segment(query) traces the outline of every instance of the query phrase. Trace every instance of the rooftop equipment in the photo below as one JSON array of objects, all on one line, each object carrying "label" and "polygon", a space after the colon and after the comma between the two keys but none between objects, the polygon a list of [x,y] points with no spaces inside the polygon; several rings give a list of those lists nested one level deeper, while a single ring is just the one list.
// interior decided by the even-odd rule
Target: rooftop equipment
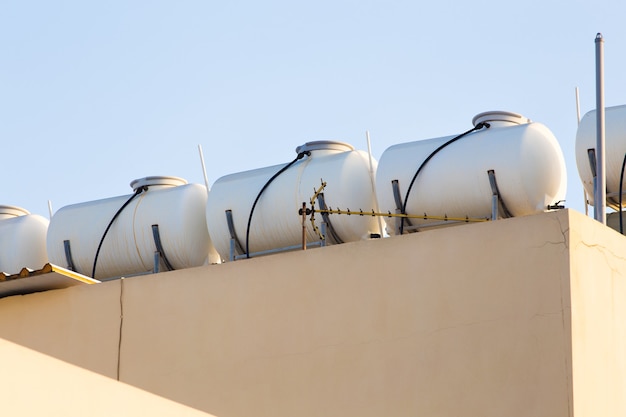
[{"label": "rooftop equipment", "polygon": [[566,190],[566,172],[563,154],[555,137],[547,127],[540,123],[535,123],[519,114],[505,111],[490,111],[475,116],[473,120],[474,128],[460,135],[417,141],[395,145],[385,150],[380,159],[377,172],[376,182],[381,212],[399,213],[424,217],[403,219],[399,226],[397,218],[386,218],[388,234],[395,234],[431,226],[449,225],[464,219],[494,218],[494,211],[500,217],[519,216],[537,213],[561,206]]},{"label": "rooftop equipment", "polygon": [[219,258],[210,241],[206,224],[205,214],[207,191],[205,185],[189,184],[183,178],[164,176],[151,176],[131,181],[134,194],[66,206],[57,211],[51,219],[47,237],[47,247],[51,262],[91,277],[101,279],[150,273],[164,269],[181,269],[219,262]]},{"label": "rooftop equipment", "polygon": [[[290,163],[237,173],[221,177],[212,186],[208,198],[206,215],[212,242],[223,259],[231,259],[269,252],[300,247],[303,231],[302,217],[297,214],[303,203],[309,202],[324,181],[326,186],[314,202],[318,208],[338,208],[370,211],[375,205],[375,197],[372,186],[369,157],[367,152],[356,150],[350,144],[334,141],[314,141],[296,148],[297,157]],[[330,243],[340,243],[368,238],[373,233],[379,233],[377,219],[372,216],[322,216],[327,227],[326,240]],[[305,240],[313,244],[321,242],[319,233],[311,223],[306,222]]]},{"label": "rooftop equipment", "polygon": [[[623,190],[624,184],[620,186],[624,161],[626,157],[626,105],[621,105],[605,108],[605,153],[606,197],[607,205],[616,210],[620,210],[620,195]],[[597,110],[592,110],[584,115],[578,127],[576,138],[576,162],[579,175],[589,199],[589,203],[595,206],[594,179],[599,174],[596,169],[597,122]]]},{"label": "rooftop equipment", "polygon": [[0,205],[0,271],[10,275],[20,272],[22,268],[37,269],[42,268],[48,261],[46,249],[46,237],[49,221],[44,217],[30,213],[23,208],[5,205]]}]

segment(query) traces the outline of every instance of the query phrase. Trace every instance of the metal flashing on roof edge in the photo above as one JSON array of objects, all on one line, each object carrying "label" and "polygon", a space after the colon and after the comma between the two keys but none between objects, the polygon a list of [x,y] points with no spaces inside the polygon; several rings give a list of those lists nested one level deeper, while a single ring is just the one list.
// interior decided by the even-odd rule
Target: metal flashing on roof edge
[{"label": "metal flashing on roof edge", "polygon": [[49,290],[65,288],[82,284],[96,284],[102,281],[91,278],[65,268],[60,267],[51,263],[47,263],[40,270],[32,270],[24,267],[19,273],[10,275],[4,273],[0,273],[0,298],[16,295],[22,295]]}]

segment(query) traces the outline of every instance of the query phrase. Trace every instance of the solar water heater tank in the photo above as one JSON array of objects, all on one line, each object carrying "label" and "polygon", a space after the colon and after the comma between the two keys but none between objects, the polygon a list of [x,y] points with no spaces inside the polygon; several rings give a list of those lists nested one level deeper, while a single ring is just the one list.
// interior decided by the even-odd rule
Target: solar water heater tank
[{"label": "solar water heater tank", "polygon": [[90,277],[96,264],[94,278],[100,279],[141,274],[153,271],[157,247],[153,225],[157,225],[163,254],[174,270],[199,266],[219,260],[208,235],[205,214],[207,190],[204,185],[187,183],[183,178],[164,176],[152,176],[131,181],[134,194],[115,197],[65,206],[57,211],[51,220],[47,238],[47,249],[51,262],[64,267],[70,266],[65,241],[69,242],[74,270]]},{"label": "solar water heater tank", "polygon": [[35,270],[40,269],[48,262],[46,247],[46,237],[49,221],[40,215],[32,214],[23,208],[5,205],[0,205],[0,271],[9,274],[17,274],[24,267]]},{"label": "solar water heater tank", "polygon": [[[605,164],[607,201],[617,204],[619,201],[619,190],[622,167],[626,153],[626,105],[605,108]],[[595,152],[597,131],[597,113],[595,109],[584,115],[577,129],[576,142],[576,161],[578,172],[590,203],[594,204],[594,183],[589,151]],[[622,204],[626,204],[626,197],[622,197]],[[625,188],[626,181],[622,181],[622,187]],[[595,153],[592,157],[595,161]]]},{"label": "solar water heater tank", "polygon": [[[512,216],[521,216],[546,211],[548,207],[565,199],[567,177],[563,154],[555,137],[545,125],[531,121],[519,114],[505,111],[492,111],[479,114],[472,121],[477,130],[464,134],[398,144],[386,149],[379,160],[376,179],[376,185],[381,211],[393,213],[405,206],[405,214],[425,217],[489,219],[492,213],[493,189],[489,174],[491,170],[502,201]],[[424,226],[442,221],[416,218],[409,220],[413,225]],[[394,230],[397,220],[386,218],[388,230]],[[394,193],[393,183],[396,179],[400,204]]]},{"label": "solar water heater tank", "polygon": [[[212,185],[208,198],[206,215],[212,242],[222,257],[228,260],[232,235],[228,226],[226,211],[231,211],[234,233],[244,252],[246,247],[246,235],[249,235],[248,248],[250,253],[285,248],[302,243],[302,218],[298,213],[304,201],[308,204],[323,181],[327,184],[323,191],[325,203],[329,208],[347,210],[371,210],[375,205],[375,198],[368,154],[346,143],[333,141],[314,141],[298,147],[296,153],[303,156],[274,179],[259,196],[259,193],[272,177],[288,164],[277,165],[223,176]],[[378,233],[378,219],[368,216],[331,214],[329,218],[337,237],[343,242],[355,241],[370,237],[370,233]],[[306,217],[306,238],[308,242],[319,241],[320,237]],[[320,225],[323,216],[316,213],[316,227]],[[258,199],[250,222],[250,213],[258,195]],[[376,160],[371,166],[375,170]],[[316,200],[316,209],[320,208]]]}]

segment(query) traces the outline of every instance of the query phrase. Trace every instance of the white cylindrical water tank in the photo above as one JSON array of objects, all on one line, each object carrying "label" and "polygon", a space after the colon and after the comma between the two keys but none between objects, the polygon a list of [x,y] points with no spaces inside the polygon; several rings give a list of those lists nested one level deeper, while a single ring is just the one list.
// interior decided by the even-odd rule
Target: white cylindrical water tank
[{"label": "white cylindrical water tank", "polygon": [[31,214],[26,210],[13,206],[0,205],[0,271],[9,274],[19,273],[23,267],[35,270],[40,269],[49,261],[46,250],[46,237],[49,221],[42,216]]},{"label": "white cylindrical water tank", "polygon": [[[442,148],[425,164],[414,182],[407,199],[406,194],[412,180],[419,168],[438,148],[454,138],[454,136],[412,142],[394,145],[383,152],[378,165],[376,184],[381,212],[393,212],[397,210],[391,181],[398,180],[401,198],[408,215],[446,216],[452,218],[490,218],[492,211],[492,191],[488,171],[493,170],[501,198],[511,215],[520,216],[546,211],[548,206],[564,200],[566,189],[566,172],[563,154],[556,139],[549,129],[542,124],[533,122],[517,113],[494,111],[478,114],[473,121],[475,126],[487,122],[489,126],[470,133]],[[420,219],[409,219],[414,226],[425,226],[436,221]],[[395,229],[395,219],[386,218],[389,233]]]},{"label": "white cylindrical water tank", "polygon": [[[296,153],[311,152],[276,177],[260,196],[254,210],[250,225],[248,246],[250,254],[302,244],[302,217],[297,213],[305,201],[310,208],[309,201],[324,180],[327,184],[323,191],[325,204],[332,209],[371,211],[375,206],[375,197],[367,152],[355,150],[350,144],[332,141],[315,141],[296,148]],[[255,200],[266,183],[287,164],[283,164],[229,175],[220,178],[213,184],[208,198],[206,215],[212,241],[223,259],[229,259],[231,236],[227,222],[226,211],[231,210],[235,234],[245,253],[249,215]],[[369,237],[371,233],[379,233],[377,219],[371,216],[345,215],[331,214],[330,221],[332,227],[342,242],[354,241]],[[321,240],[306,216],[306,242],[315,242]],[[321,214],[315,213],[315,220],[317,227],[323,222]],[[316,200],[315,208],[320,209]]]},{"label": "white cylindrical water tank", "polygon": [[[619,188],[621,168],[626,152],[626,104],[621,106],[607,107],[605,111],[605,163],[607,200],[616,204],[619,200]],[[591,205],[594,201],[594,184],[588,150],[596,148],[596,110],[592,110],[584,115],[577,129],[576,142],[576,160],[578,172]],[[626,197],[623,197],[623,203],[626,203]]]},{"label": "white cylindrical water tank", "polygon": [[[97,258],[95,278],[100,279],[141,274],[153,271],[155,258],[156,244],[152,226],[157,224],[164,255],[174,269],[180,269],[204,265],[210,262],[217,262],[219,258],[212,245],[208,234],[205,215],[207,192],[205,185],[189,184],[183,178],[155,176],[134,180],[131,184],[135,194],[65,206],[55,213],[50,222],[47,238],[47,248],[51,262],[65,267],[70,266],[64,242],[69,240],[74,269],[81,274],[92,276],[98,246],[109,224],[110,228],[103,241]],[[128,202],[113,222],[114,215]]]}]

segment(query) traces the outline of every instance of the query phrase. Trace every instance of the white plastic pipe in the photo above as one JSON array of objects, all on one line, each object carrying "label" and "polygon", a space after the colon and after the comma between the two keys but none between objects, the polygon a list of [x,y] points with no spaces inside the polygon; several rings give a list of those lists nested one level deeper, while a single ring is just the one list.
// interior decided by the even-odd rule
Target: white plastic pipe
[{"label": "white plastic pipe", "polygon": [[[375,176],[372,153],[371,148],[371,144],[369,131],[366,131],[366,137],[368,153],[369,161],[369,168],[370,176],[372,183],[372,189],[375,196],[377,196]],[[383,219],[379,216],[377,217],[378,221],[379,231],[380,237],[383,237]],[[376,212],[380,211],[377,197],[374,202]]]},{"label": "white plastic pipe", "polygon": [[201,163],[203,174],[205,185],[208,192],[209,188],[208,179],[205,164],[202,148],[202,147],[199,143],[198,147],[199,155]]}]

